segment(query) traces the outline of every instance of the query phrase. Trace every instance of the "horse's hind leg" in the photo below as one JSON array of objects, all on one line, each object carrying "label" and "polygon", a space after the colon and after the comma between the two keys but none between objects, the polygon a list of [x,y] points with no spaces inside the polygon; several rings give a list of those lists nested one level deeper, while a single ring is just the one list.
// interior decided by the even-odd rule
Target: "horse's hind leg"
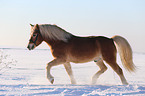
[{"label": "horse's hind leg", "polygon": [[127,85],[128,83],[124,76],[122,69],[119,67],[117,63],[109,63],[109,64],[112,68],[119,76],[122,82],[122,84]]},{"label": "horse's hind leg", "polygon": [[[106,53],[105,57],[104,55],[104,61],[105,59],[106,63],[108,63],[111,67],[119,76],[123,84],[127,85],[128,84],[125,78],[122,70],[116,62],[116,52],[114,51],[115,52],[110,51],[110,53]],[[111,52],[112,52],[112,53],[111,54]],[[115,54],[112,54],[113,53]]]},{"label": "horse's hind leg", "polygon": [[102,59],[96,62],[97,61],[95,61],[97,65],[98,65],[100,69],[92,78],[92,84],[95,84],[100,75],[104,73],[107,69],[106,65],[104,64]]},{"label": "horse's hind leg", "polygon": [[64,64],[64,66],[70,78],[71,82],[71,84],[76,84],[76,82],[74,78],[71,66],[69,62],[68,62]]}]

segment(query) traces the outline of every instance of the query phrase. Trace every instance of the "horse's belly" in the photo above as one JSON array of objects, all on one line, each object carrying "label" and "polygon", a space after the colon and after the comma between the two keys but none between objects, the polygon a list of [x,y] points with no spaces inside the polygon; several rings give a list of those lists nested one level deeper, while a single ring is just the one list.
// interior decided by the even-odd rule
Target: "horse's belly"
[{"label": "horse's belly", "polygon": [[76,59],[70,60],[70,62],[77,63],[84,63],[89,62],[95,60],[93,59],[78,59],[80,58]]},{"label": "horse's belly", "polygon": [[100,55],[96,53],[98,52],[91,52],[93,53],[89,52],[91,53],[87,52],[83,52],[85,53],[80,53],[74,54],[70,56],[69,57],[69,61],[75,63],[82,63],[89,62],[94,60],[96,60],[94,59]]}]

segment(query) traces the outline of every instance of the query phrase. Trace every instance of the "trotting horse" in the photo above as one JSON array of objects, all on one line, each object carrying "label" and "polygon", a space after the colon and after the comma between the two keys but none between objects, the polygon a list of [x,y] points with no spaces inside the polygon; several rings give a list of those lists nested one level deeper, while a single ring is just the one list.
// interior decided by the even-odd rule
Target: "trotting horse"
[{"label": "trotting horse", "polygon": [[[31,26],[31,37],[27,48],[30,50],[34,49],[34,48],[42,43],[42,41],[44,41],[50,46],[52,55],[54,56],[54,60],[48,63],[46,68],[47,70],[47,77],[49,81],[53,84],[54,80],[54,77],[51,75],[50,70],[52,67],[58,65],[63,64],[70,78],[72,84],[76,84],[71,67],[70,62],[78,63],[82,63],[86,62],[93,61],[98,65],[100,69],[92,78],[92,84],[95,84],[98,77],[108,69],[104,63],[104,61],[109,64],[114,71],[118,74],[123,84],[128,84],[127,80],[125,78],[122,70],[118,65],[116,62],[116,56],[117,52],[116,47],[117,45],[121,59],[122,62],[125,68],[129,71],[133,71],[135,70],[135,66],[132,60],[132,50],[129,44],[126,39],[120,36],[115,36],[111,38],[109,38],[101,36],[79,37],[72,34],[59,27],[56,25],[47,24],[43,24],[37,25],[39,24],[34,25],[30,24]],[[116,42],[116,46],[115,45]]]}]

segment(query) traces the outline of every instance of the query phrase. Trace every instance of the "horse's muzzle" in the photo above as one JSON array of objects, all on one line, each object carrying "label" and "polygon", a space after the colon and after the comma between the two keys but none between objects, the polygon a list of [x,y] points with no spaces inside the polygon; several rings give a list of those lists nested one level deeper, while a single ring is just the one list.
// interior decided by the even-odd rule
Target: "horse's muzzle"
[{"label": "horse's muzzle", "polygon": [[30,50],[33,50],[35,48],[34,44],[29,44],[27,48]]}]

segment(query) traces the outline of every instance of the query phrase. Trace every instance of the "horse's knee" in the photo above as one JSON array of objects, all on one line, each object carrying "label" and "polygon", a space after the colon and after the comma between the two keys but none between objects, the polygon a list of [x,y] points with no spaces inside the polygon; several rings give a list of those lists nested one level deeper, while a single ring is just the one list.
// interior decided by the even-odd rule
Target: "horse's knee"
[{"label": "horse's knee", "polygon": [[51,68],[52,66],[49,62],[46,66],[46,68],[47,70]]},{"label": "horse's knee", "polygon": [[108,69],[105,65],[101,70],[103,74],[107,69]]}]

